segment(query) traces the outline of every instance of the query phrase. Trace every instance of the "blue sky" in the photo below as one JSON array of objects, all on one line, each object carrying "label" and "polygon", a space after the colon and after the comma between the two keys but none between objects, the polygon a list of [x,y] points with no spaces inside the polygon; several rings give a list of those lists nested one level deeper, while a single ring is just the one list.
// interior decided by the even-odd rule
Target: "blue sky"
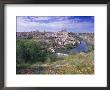
[{"label": "blue sky", "polygon": [[24,32],[34,31],[38,30],[42,32],[45,30],[45,31],[54,32],[60,31],[64,29],[66,29],[66,31],[71,32],[79,33],[90,32],[94,32],[94,16],[18,16],[16,17],[17,19],[17,32],[22,32],[26,31]]}]

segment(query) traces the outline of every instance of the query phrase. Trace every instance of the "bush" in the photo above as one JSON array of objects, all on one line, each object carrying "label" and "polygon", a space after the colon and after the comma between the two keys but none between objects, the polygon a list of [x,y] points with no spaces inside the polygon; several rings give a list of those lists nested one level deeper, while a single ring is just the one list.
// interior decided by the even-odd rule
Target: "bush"
[{"label": "bush", "polygon": [[23,68],[21,69],[26,68],[27,68],[31,66],[31,64],[27,63],[20,63],[22,64],[17,64],[17,67],[18,69]]},{"label": "bush", "polygon": [[31,40],[27,40],[29,39],[25,40],[27,39],[18,39],[16,42],[16,58],[17,62],[16,60],[17,64],[24,63],[29,63],[42,62],[46,61],[49,57],[51,61],[52,59],[53,61],[54,56],[53,58],[52,53],[48,52],[44,47],[43,45],[42,45],[38,42]]},{"label": "bush", "polygon": [[94,49],[94,45],[88,45],[88,47],[89,51],[93,51]]}]

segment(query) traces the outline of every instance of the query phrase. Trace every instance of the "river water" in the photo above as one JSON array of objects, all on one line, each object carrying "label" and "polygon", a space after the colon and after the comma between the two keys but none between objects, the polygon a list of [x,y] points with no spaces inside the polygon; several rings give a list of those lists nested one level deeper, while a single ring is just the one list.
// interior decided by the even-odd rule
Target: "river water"
[{"label": "river water", "polygon": [[88,46],[86,42],[85,41],[81,41],[79,45],[78,46],[74,48],[69,51],[70,54],[73,53],[86,52],[88,52]]}]

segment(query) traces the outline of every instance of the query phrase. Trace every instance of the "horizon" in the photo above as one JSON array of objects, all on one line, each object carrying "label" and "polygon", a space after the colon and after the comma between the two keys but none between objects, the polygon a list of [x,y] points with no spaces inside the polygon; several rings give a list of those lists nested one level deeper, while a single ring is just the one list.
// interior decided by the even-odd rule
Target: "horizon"
[{"label": "horizon", "polygon": [[[93,32],[70,32],[66,31],[66,32],[71,33],[95,33]],[[24,32],[41,32],[39,31],[21,31]],[[44,32],[50,33],[50,32],[54,33],[56,32],[48,31],[41,31]],[[56,31],[59,32],[63,32],[61,31]],[[20,32],[20,31],[19,30],[19,32]],[[17,31],[17,33],[18,33],[18,32]]]},{"label": "horizon", "polygon": [[16,22],[17,26],[16,24],[17,27],[16,32],[30,32],[39,30],[37,31],[41,32],[58,32],[62,30],[66,30],[67,32],[80,33],[94,33],[94,16],[37,16],[39,17],[35,16],[17,16],[16,18]]}]

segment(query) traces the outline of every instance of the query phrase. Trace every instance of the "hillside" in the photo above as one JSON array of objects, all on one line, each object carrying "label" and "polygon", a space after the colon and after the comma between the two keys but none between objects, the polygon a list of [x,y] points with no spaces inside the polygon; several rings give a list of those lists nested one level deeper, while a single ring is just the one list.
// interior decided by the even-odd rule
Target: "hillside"
[{"label": "hillside", "polygon": [[48,62],[50,61],[43,63],[36,63],[31,65],[27,64],[29,63],[23,65],[23,66],[25,65],[24,69],[22,68],[20,68],[21,66],[21,64],[19,68],[19,65],[18,64],[19,69],[17,70],[17,74],[94,74],[94,54],[95,53],[91,52],[87,54],[82,53],[74,55],[66,56],[67,57],[57,59],[57,61],[53,62]]},{"label": "hillside", "polygon": [[17,47],[16,52],[17,55],[16,60],[16,73],[19,74],[93,74],[94,72],[94,33],[81,33],[63,32],[17,32],[17,38],[16,43]]}]

